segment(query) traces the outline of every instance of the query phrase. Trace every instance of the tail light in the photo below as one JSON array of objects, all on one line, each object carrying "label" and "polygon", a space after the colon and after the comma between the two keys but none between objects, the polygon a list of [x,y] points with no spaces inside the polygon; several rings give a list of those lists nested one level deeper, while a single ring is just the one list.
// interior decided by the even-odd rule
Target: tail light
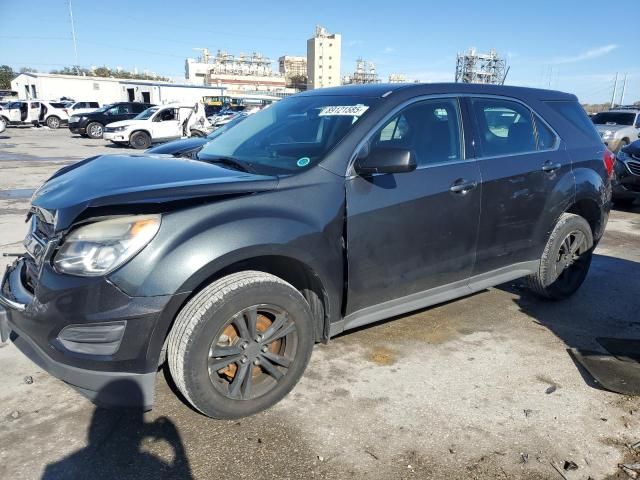
[{"label": "tail light", "polygon": [[603,157],[604,166],[605,166],[608,176],[611,177],[614,169],[614,165],[616,160],[615,154],[608,149],[605,149]]}]

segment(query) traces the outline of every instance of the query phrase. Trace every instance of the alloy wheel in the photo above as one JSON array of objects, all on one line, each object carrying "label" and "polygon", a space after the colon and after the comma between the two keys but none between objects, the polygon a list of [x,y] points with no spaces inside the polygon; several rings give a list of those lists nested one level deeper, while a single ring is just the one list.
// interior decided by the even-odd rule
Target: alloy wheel
[{"label": "alloy wheel", "polygon": [[230,319],[213,341],[209,349],[208,364],[209,376],[214,387],[228,398],[238,400],[248,400],[257,398],[270,392],[286,375],[295,358],[298,340],[297,328],[294,322],[283,309],[274,305],[261,304],[249,307],[239,312]]}]

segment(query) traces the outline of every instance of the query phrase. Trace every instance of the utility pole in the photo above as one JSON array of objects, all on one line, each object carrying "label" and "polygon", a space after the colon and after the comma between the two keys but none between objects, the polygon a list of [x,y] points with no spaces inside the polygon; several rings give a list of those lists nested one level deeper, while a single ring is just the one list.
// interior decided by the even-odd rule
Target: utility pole
[{"label": "utility pole", "polygon": [[610,107],[613,108],[614,108],[615,104],[615,97],[617,92],[618,74],[617,72],[615,76],[615,77],[613,93]]},{"label": "utility pole", "polygon": [[79,69],[79,64],[77,46],[75,29],[73,16],[72,9],[72,5],[71,0],[68,0],[69,13],[70,17],[71,25],[71,30],[74,48],[75,56],[75,65],[77,70],[79,75]]},{"label": "utility pole", "polygon": [[620,105],[624,105],[624,99],[626,90],[627,76],[629,74],[625,73],[623,83],[620,99]]}]

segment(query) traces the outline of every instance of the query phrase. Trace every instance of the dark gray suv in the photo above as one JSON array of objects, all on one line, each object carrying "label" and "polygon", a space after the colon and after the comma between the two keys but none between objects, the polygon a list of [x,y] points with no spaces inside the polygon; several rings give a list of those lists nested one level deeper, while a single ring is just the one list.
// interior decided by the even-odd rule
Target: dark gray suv
[{"label": "dark gray suv", "polygon": [[61,169],[34,193],[25,252],[8,268],[2,282],[0,325],[20,349],[46,369],[102,404],[152,406],[157,368],[165,362],[180,392],[200,412],[216,418],[236,418],[262,411],[286,396],[303,374],[315,342],[325,342],[342,331],[446,301],[523,276],[538,296],[557,301],[574,294],[586,277],[593,251],[607,223],[615,158],[605,147],[575,96],[558,92],[501,86],[457,84],[357,86],[315,90],[281,100],[208,143],[193,159],[145,155],[96,156]]}]

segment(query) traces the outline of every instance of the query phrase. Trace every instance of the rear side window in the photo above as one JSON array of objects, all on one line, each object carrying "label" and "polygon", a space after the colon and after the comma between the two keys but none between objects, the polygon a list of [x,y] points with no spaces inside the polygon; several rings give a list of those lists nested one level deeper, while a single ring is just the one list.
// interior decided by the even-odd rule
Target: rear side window
[{"label": "rear side window", "polygon": [[475,98],[472,102],[472,106],[479,132],[481,150],[484,157],[525,153],[537,150],[536,140],[532,120],[532,114],[528,108],[519,103],[501,99]]},{"label": "rear side window", "polygon": [[557,137],[545,123],[541,119],[536,116],[535,121],[537,133],[538,150],[547,150],[552,149],[556,146]]},{"label": "rear side window", "polygon": [[595,128],[593,123],[589,118],[584,110],[577,101],[547,101],[546,104],[576,128],[589,138],[598,143],[601,143],[601,139]]},{"label": "rear side window", "polygon": [[99,104],[96,102],[89,102],[89,108],[99,108]]},{"label": "rear side window", "polygon": [[76,109],[81,109],[86,108],[86,104],[83,102],[79,102],[73,107],[74,111]]}]

